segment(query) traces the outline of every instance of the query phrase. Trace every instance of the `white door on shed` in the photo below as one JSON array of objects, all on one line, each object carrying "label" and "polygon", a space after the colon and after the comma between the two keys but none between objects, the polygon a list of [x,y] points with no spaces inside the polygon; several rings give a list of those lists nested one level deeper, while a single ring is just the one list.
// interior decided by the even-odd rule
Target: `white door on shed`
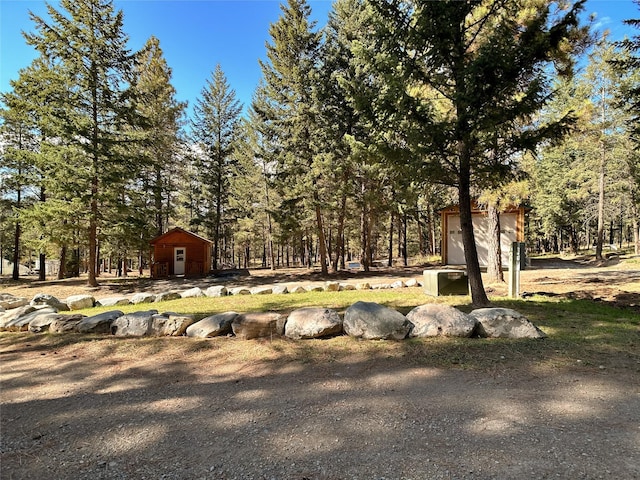
[{"label": "white door on shed", "polygon": [[185,263],[186,251],[185,247],[174,247],[174,275],[185,275]]}]

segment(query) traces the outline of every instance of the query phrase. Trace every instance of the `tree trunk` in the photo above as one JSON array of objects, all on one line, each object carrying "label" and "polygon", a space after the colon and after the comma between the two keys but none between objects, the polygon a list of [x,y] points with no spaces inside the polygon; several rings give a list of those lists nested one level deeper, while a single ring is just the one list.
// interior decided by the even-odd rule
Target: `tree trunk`
[{"label": "tree trunk", "polygon": [[390,215],[389,232],[389,237],[388,260],[388,266],[391,267],[393,266],[393,235],[395,218],[394,211],[392,211]]},{"label": "tree trunk", "polygon": [[602,250],[603,252],[604,232],[604,213],[605,191],[605,150],[603,144],[602,149],[602,153],[600,165],[599,180],[599,190],[597,215],[598,215],[597,237],[596,242],[596,249],[595,256],[597,260],[603,260]]},{"label": "tree trunk", "polygon": [[59,258],[60,263],[57,276],[57,279],[61,279],[65,278],[66,272],[66,261],[67,249],[66,245],[63,245],[60,250],[60,260]]},{"label": "tree trunk", "polygon": [[633,237],[634,245],[634,252],[636,255],[640,254],[640,231],[639,212],[638,205],[635,198],[632,196],[631,208],[632,216]]},{"label": "tree trunk", "polygon": [[470,185],[470,161],[468,147],[462,141],[460,156],[459,191],[460,213],[460,219],[463,243],[467,272],[471,292],[472,302],[474,306],[481,307],[487,306],[490,304],[484,288],[477,252],[472,220]]},{"label": "tree trunk", "polygon": [[315,211],[316,215],[316,222],[318,233],[318,238],[320,258],[321,271],[324,275],[328,274],[328,268],[327,247],[320,205],[317,203],[318,201],[317,195],[314,192],[314,199],[316,203]]},{"label": "tree trunk", "polygon": [[40,253],[39,256],[39,280],[42,281],[46,280],[46,257],[45,253]]},{"label": "tree trunk", "polygon": [[13,263],[12,280],[19,280],[19,271],[20,251],[20,247],[21,227],[20,223],[17,219],[16,221],[14,235],[14,242]]},{"label": "tree trunk", "polygon": [[369,257],[368,252],[369,248],[368,247],[369,240],[368,231],[368,218],[366,204],[363,204],[361,215],[360,223],[361,237],[361,243],[360,262],[366,272],[370,271]]},{"label": "tree trunk", "polygon": [[408,216],[405,212],[402,217],[402,252],[403,264],[406,268],[408,265],[408,242],[407,238],[408,220]]},{"label": "tree trunk", "polygon": [[501,235],[500,217],[498,209],[493,203],[489,203],[487,212],[488,218],[488,235],[489,237],[487,275],[489,283],[498,282],[504,282],[504,276],[502,266],[502,258],[501,243],[500,239]]},{"label": "tree trunk", "polygon": [[344,240],[344,229],[346,213],[347,196],[344,193],[341,198],[341,203],[338,218],[338,223],[336,235],[336,243],[335,258],[333,262],[333,271],[337,273],[341,266],[344,267],[344,255],[345,251]]}]

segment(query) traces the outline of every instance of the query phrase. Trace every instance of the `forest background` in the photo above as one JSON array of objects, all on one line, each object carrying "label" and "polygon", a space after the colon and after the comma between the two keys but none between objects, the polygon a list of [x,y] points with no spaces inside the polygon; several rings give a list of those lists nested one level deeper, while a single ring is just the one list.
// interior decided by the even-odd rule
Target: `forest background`
[{"label": "forest background", "polygon": [[[305,0],[292,0],[281,6],[281,17],[270,26],[265,59],[260,61],[262,77],[249,106],[241,104],[220,65],[216,65],[191,110],[179,100],[158,38],[151,37],[139,52],[128,49],[125,15],[108,0],[62,1],[44,16],[32,15],[33,29],[24,38],[39,54],[2,95],[0,186],[0,258],[12,260],[14,279],[23,263],[45,275],[47,258],[56,259],[58,277],[88,273],[88,284],[95,285],[102,270],[114,267],[121,273],[148,265],[149,240],[177,224],[214,241],[213,268],[304,266],[336,271],[355,258],[368,270],[376,262],[408,264],[433,261],[440,251],[439,209],[460,202],[462,216],[475,200],[494,214],[498,234],[500,210],[510,204],[530,205],[527,236],[529,251],[539,253],[594,248],[598,258],[606,246],[639,248],[640,158],[638,151],[638,37],[614,41],[579,15],[585,2],[530,0],[448,2],[336,0],[325,27],[318,29]],[[473,230],[462,221],[474,303],[484,304],[482,283],[474,283]]]}]

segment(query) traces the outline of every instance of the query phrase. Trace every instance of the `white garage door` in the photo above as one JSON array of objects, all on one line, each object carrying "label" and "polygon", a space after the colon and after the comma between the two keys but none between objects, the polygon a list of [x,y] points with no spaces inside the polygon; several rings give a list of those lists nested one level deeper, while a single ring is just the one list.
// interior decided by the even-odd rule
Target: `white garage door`
[{"label": "white garage door", "polygon": [[[447,258],[445,263],[449,265],[466,265],[462,240],[462,233],[460,227],[460,217],[452,215],[448,217],[447,254]],[[512,243],[516,241],[517,225],[517,213],[504,213],[500,215],[501,229],[501,238],[502,260],[503,266],[507,266],[509,258],[509,250]],[[486,267],[488,263],[488,221],[486,215],[479,215],[477,214],[473,216],[474,232],[479,261],[481,267]]]}]

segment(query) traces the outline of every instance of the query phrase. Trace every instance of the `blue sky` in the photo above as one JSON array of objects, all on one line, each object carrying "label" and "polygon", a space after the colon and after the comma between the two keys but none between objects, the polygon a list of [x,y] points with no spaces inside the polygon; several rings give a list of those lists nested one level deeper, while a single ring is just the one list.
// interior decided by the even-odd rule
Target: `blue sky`
[{"label": "blue sky", "polygon": [[[139,49],[152,34],[159,39],[169,66],[173,69],[173,82],[179,100],[188,101],[191,108],[217,63],[220,64],[239,100],[247,106],[261,75],[258,59],[266,59],[265,42],[270,40],[268,33],[269,25],[277,20],[281,12],[278,0],[115,0],[116,8],[124,10],[124,29],[130,38],[129,47],[134,50]],[[29,9],[39,16],[46,17],[45,1],[29,0],[0,0],[0,91],[10,91],[9,81],[18,77],[19,70],[29,65],[36,52],[25,43],[20,31],[32,32],[34,28],[28,14]],[[596,14],[595,26],[600,29],[609,29],[613,39],[640,33],[622,23],[623,19],[640,18],[640,10],[632,0],[588,0],[586,12]],[[325,24],[331,7],[331,0],[309,0],[313,18],[321,26]],[[60,4],[55,0],[50,2],[55,8]]]}]

